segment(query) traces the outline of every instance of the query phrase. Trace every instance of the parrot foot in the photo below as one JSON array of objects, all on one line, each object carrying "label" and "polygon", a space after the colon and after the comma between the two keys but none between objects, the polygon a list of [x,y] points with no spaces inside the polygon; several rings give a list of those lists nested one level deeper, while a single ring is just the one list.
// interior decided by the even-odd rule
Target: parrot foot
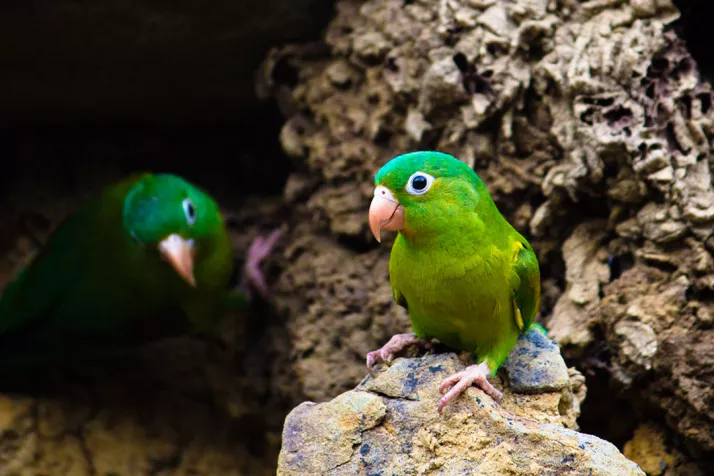
[{"label": "parrot foot", "polygon": [[491,384],[487,379],[490,375],[490,371],[488,365],[484,362],[477,365],[472,365],[461,371],[445,379],[441,384],[439,390],[443,395],[449,387],[453,386],[440,400],[438,406],[438,411],[440,414],[445,406],[455,399],[468,388],[475,384],[495,401],[499,403],[502,397],[502,393]]},{"label": "parrot foot", "polygon": [[395,334],[382,348],[369,352],[366,357],[368,370],[370,375],[374,375],[373,371],[373,367],[377,362],[382,361],[389,363],[393,359],[394,355],[402,350],[409,345],[422,343],[427,348],[431,347],[431,343],[423,340],[411,333],[406,333],[402,334]]},{"label": "parrot foot", "polygon": [[243,277],[239,288],[248,295],[250,295],[250,288],[255,289],[263,298],[267,298],[269,294],[267,285],[260,269],[260,266],[263,261],[271,252],[275,244],[281,235],[281,229],[275,229],[266,237],[260,236],[256,237],[247,252],[245,264],[243,270]]}]

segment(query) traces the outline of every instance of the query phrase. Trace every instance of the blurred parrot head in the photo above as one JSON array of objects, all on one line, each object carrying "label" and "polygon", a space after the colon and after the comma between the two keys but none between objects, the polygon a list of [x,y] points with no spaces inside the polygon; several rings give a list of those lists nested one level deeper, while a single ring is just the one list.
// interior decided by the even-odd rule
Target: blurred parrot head
[{"label": "blurred parrot head", "polygon": [[125,197],[123,213],[123,224],[125,229],[137,243],[145,245],[154,250],[173,267],[180,277],[192,286],[196,285],[193,272],[195,259],[200,259],[202,246],[222,227],[223,222],[217,204],[209,195],[176,175],[166,174],[148,175],[137,183]]}]

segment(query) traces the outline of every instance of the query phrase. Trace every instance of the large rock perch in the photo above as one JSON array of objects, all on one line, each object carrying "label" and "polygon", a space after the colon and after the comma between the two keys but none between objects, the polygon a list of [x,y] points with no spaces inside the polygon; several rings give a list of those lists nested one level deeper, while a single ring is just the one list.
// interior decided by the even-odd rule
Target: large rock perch
[{"label": "large rock perch", "polygon": [[[278,475],[428,474],[521,475],[549,474],[572,475],[578,474],[627,476],[645,474],[637,465],[627,459],[611,444],[601,439],[565,428],[558,411],[558,403],[564,394],[572,391],[568,382],[562,390],[531,395],[514,394],[506,387],[502,406],[498,405],[477,388],[471,388],[444,410],[444,416],[438,415],[439,384],[447,376],[463,368],[464,364],[453,353],[416,358],[400,358],[375,378],[368,377],[355,389],[347,392],[326,403],[304,402],[290,413],[284,426],[283,445],[279,459]],[[501,388],[497,378],[493,383]]]}]

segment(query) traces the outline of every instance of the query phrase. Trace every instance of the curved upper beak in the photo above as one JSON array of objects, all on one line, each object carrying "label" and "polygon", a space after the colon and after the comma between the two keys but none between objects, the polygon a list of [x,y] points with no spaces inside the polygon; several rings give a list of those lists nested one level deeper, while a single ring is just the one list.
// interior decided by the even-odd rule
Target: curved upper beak
[{"label": "curved upper beak", "polygon": [[171,265],[179,275],[182,278],[193,287],[197,286],[193,272],[194,256],[194,245],[193,240],[187,240],[176,234],[171,234],[159,243],[159,250],[162,255]]},{"label": "curved upper beak", "polygon": [[396,231],[404,228],[405,220],[404,209],[394,197],[391,191],[385,187],[380,185],[375,188],[374,194],[369,211],[369,222],[371,231],[378,242],[381,242],[381,231]]}]

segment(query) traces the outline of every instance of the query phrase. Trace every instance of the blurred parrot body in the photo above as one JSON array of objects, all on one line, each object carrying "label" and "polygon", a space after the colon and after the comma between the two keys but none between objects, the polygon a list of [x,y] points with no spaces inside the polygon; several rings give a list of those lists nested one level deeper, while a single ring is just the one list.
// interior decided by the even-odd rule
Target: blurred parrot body
[{"label": "blurred parrot body", "polygon": [[45,247],[5,290],[0,300],[0,369],[11,360],[22,363],[23,355],[28,355],[28,362],[58,355],[58,351],[73,353],[110,350],[134,345],[190,330],[209,332],[220,317],[224,303],[237,300],[228,293],[227,287],[233,268],[233,250],[218,207],[211,197],[178,176],[166,174],[137,174],[118,183],[65,220],[55,231]]},{"label": "blurred parrot body", "polygon": [[[456,387],[441,400],[440,409],[474,382],[498,400],[501,394],[484,379],[495,374],[507,357],[521,333],[528,329],[537,313],[540,299],[540,278],[537,258],[528,241],[509,224],[499,212],[482,181],[469,166],[449,155],[436,152],[417,152],[400,156],[387,163],[377,174],[375,196],[370,211],[370,224],[378,240],[381,230],[399,230],[389,259],[390,280],[395,300],[407,310],[416,339],[399,334],[383,348],[368,355],[368,367],[380,359],[386,359],[406,344],[434,338],[451,347],[477,354],[480,364],[471,369],[472,382]],[[467,382],[469,376],[464,373],[445,380],[441,390],[460,380]]]}]

